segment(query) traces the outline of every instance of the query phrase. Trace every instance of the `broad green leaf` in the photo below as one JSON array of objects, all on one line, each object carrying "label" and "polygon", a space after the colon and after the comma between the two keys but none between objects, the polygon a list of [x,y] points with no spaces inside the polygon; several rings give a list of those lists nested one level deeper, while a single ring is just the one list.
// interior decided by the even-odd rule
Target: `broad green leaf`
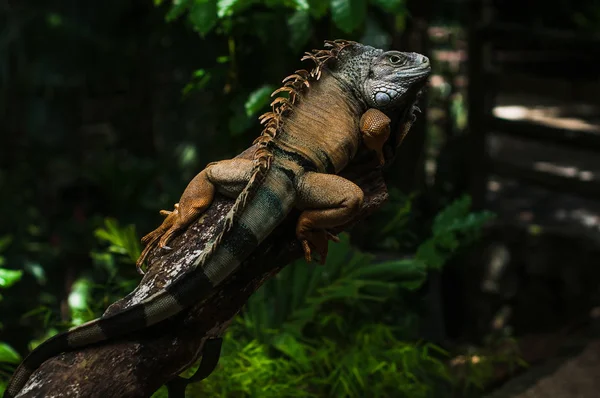
[{"label": "broad green leaf", "polygon": [[194,26],[194,28],[199,34],[203,36],[210,32],[216,24],[218,20],[217,11],[217,0],[195,0],[190,8],[189,19]]},{"label": "broad green leaf", "polygon": [[[240,0],[218,0],[217,3],[217,9],[218,17],[221,18],[231,15],[237,6],[244,2]],[[249,1],[245,1],[246,4]]]},{"label": "broad green leaf", "polygon": [[12,347],[5,343],[0,343],[0,362],[7,363],[16,364],[20,363],[22,358],[21,357]]},{"label": "broad green leaf", "polygon": [[289,18],[287,22],[289,34],[289,44],[292,49],[298,50],[304,47],[311,35],[311,24],[309,12],[302,10],[298,10]]},{"label": "broad green leaf", "polygon": [[308,0],[294,0],[295,10],[307,11],[310,7]]},{"label": "broad green leaf", "polygon": [[8,288],[21,279],[23,272],[20,270],[13,270],[2,268],[0,268],[0,288]]},{"label": "broad green leaf", "polygon": [[251,93],[248,98],[244,105],[247,117],[251,117],[257,113],[267,105],[270,101],[270,96],[273,91],[273,86],[269,85],[264,85]]},{"label": "broad green leaf", "polygon": [[331,8],[332,18],[336,26],[344,32],[349,34],[355,31],[364,22],[367,11],[367,4],[366,0],[331,0]]}]

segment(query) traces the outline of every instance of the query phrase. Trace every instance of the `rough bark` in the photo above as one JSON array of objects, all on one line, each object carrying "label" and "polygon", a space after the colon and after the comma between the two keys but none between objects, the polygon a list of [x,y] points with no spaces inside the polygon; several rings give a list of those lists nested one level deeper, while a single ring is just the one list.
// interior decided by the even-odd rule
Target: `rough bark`
[{"label": "rough bark", "polygon": [[[287,263],[303,255],[294,233],[294,220],[297,214],[292,215],[244,262],[239,270],[218,287],[211,297],[177,316],[127,338],[72,352],[64,353],[45,362],[32,376],[19,397],[148,397],[161,386],[194,363],[199,358],[202,347],[207,338],[221,335],[252,294],[264,283],[279,272]],[[172,250],[166,254],[158,253],[151,261],[151,268],[134,291],[108,308],[105,314],[110,314],[132,305],[155,292],[171,280],[186,270],[205,244],[210,239],[233,202],[223,197],[217,197],[206,213],[202,225],[212,227],[201,229],[197,221],[171,243]],[[380,171],[372,166],[374,158],[371,154],[360,154],[342,175],[357,183],[365,191],[365,202],[361,211],[353,223],[357,222],[381,206],[387,198],[387,190]],[[239,156],[248,158],[251,152],[247,150]]]}]

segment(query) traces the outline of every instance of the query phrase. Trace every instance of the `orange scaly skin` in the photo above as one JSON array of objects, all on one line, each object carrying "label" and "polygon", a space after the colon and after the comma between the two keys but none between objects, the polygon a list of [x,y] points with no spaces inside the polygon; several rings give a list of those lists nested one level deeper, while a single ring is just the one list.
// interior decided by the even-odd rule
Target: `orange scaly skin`
[{"label": "orange scaly skin", "polygon": [[[356,154],[361,144],[374,151],[381,166],[385,163],[383,147],[390,135],[391,119],[380,109],[388,109],[403,96],[402,89],[408,94],[413,85],[417,85],[428,72],[412,73],[414,84],[410,81],[404,86],[393,81],[406,62],[401,64],[403,53],[394,52],[386,53],[373,49],[370,60],[357,58],[347,61],[337,73],[328,68],[329,63],[339,62],[338,56],[346,47],[352,47],[358,43],[340,40],[326,43],[329,48],[308,53],[302,58],[314,61],[316,66],[312,71],[300,70],[283,79],[284,86],[271,94],[287,93],[287,97],[277,97],[272,103],[273,111],[258,118],[265,127],[261,135],[255,141],[259,146],[253,161],[233,159],[210,164],[189,183],[173,211],[160,211],[166,217],[161,225],[141,240],[146,246],[136,263],[139,273],[148,254],[157,246],[166,250],[171,238],[195,220],[209,207],[217,190],[235,199],[245,187],[247,195],[255,184],[248,182],[261,179],[267,174],[272,162],[295,176],[296,192],[295,207],[303,211],[297,223],[296,234],[302,245],[306,260],[312,261],[312,250],[318,251],[322,263],[326,261],[328,241],[338,239],[327,230],[349,222],[362,204],[363,193],[356,185],[336,175]],[[408,74],[421,67],[420,63],[429,68],[427,58],[409,53],[406,58],[415,64],[408,66]],[[368,76],[382,74],[382,80],[357,82],[365,77],[366,68],[372,68]],[[358,87],[373,91],[355,96]],[[256,162],[263,163],[262,173],[256,173]]]},{"label": "orange scaly skin", "polygon": [[[173,211],[160,210],[160,214],[167,217],[159,227],[142,238],[142,243],[146,246],[136,264],[139,271],[149,252],[157,245],[162,248],[168,248],[167,244],[174,234],[184,229],[206,210],[214,198],[215,185],[219,185],[222,191],[233,194],[249,180],[252,168],[252,161],[245,159],[231,159],[210,164],[190,181]],[[312,201],[313,207],[319,200],[324,208],[332,205],[333,200],[327,198],[338,188],[336,198],[349,196],[345,200],[352,203],[351,210],[347,204],[342,204],[341,214],[330,216],[335,210],[316,210],[302,212],[297,224],[296,233],[302,244],[307,263],[312,261],[311,244],[320,255],[320,262],[324,263],[327,257],[328,241],[339,242],[338,238],[326,230],[346,222],[361,205],[363,194],[358,187],[348,181],[336,176],[330,176],[325,183],[328,195],[318,189],[304,196],[313,196]],[[382,166],[384,162],[382,149],[390,133],[390,119],[379,110],[371,108],[364,113],[360,120],[360,129],[365,145],[376,152]],[[320,187],[319,178],[324,178],[321,174],[305,177],[304,185],[310,187]],[[334,222],[333,218],[339,218],[340,222]],[[305,199],[309,207],[310,200]]]}]

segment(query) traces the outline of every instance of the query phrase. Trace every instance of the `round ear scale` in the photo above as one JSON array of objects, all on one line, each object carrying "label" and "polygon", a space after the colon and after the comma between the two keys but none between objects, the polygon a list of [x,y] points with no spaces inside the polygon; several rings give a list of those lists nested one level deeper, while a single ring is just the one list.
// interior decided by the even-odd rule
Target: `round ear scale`
[{"label": "round ear scale", "polygon": [[385,160],[383,150],[383,146],[390,136],[390,125],[391,121],[389,117],[382,112],[374,108],[369,108],[362,116],[359,123],[360,130],[363,135],[363,140],[367,148],[376,152],[380,165],[384,166]]}]

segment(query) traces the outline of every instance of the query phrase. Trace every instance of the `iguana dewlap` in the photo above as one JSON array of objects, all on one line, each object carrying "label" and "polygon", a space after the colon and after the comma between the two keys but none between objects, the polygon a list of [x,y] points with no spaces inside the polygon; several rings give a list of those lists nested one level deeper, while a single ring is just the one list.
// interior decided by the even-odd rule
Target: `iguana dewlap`
[{"label": "iguana dewlap", "polygon": [[285,92],[288,96],[279,96],[272,103],[272,111],[259,117],[265,129],[255,141],[257,149],[252,160],[238,158],[211,163],[190,182],[173,211],[161,211],[166,217],[161,226],[144,237],[145,248],[138,262],[139,267],[153,247],[165,247],[173,236],[199,217],[210,205],[217,191],[236,200],[224,221],[223,228],[194,261],[190,270],[176,278],[158,292],[116,314],[94,320],[54,336],[34,349],[17,369],[4,394],[5,398],[14,397],[28,381],[30,375],[46,360],[60,353],[119,336],[153,325],[174,315],[205,298],[247,258],[256,248],[287,216],[293,208],[301,211],[296,227],[296,235],[302,244],[307,261],[311,260],[313,251],[319,253],[322,263],[326,258],[328,240],[337,239],[327,230],[350,222],[362,205],[363,191],[352,182],[337,175],[353,158],[362,144],[375,151],[380,163],[384,163],[383,148],[390,134],[390,123],[402,114],[411,120],[399,120],[401,126],[409,126],[413,118],[413,106],[430,72],[429,60],[420,54],[381,50],[353,42],[340,40],[326,43],[326,50],[314,50],[303,58],[314,61],[316,65],[311,71],[301,70],[283,80],[284,86],[273,94]]}]

